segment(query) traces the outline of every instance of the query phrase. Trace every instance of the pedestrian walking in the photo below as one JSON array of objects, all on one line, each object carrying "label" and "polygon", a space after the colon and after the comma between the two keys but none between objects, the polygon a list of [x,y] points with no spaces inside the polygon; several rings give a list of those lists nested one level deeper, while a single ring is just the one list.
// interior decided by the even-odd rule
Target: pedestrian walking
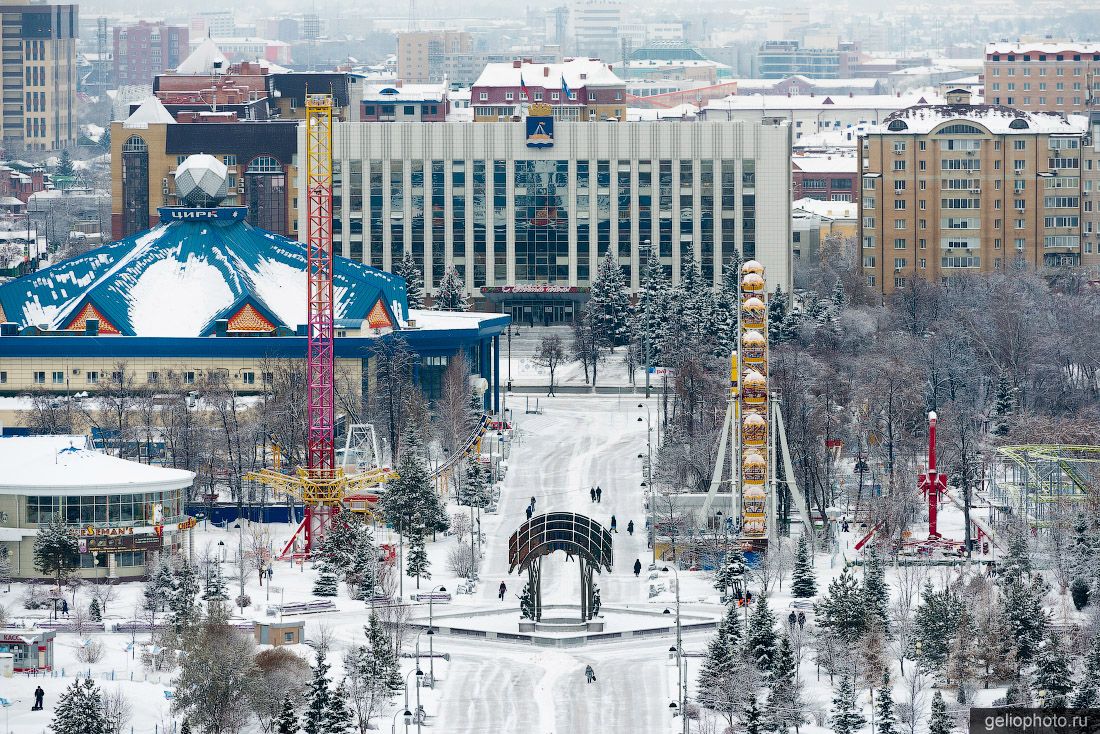
[{"label": "pedestrian walking", "polygon": [[804,628],[806,619],[804,612],[799,611],[797,621],[800,629]]},{"label": "pedestrian walking", "polygon": [[633,520],[629,521],[627,526],[628,534],[632,536],[634,529],[634,525]]},{"label": "pedestrian walking", "polygon": [[68,605],[67,600],[62,600],[62,612],[67,618],[69,615],[69,609]]},{"label": "pedestrian walking", "polygon": [[745,594],[746,606],[751,605],[752,600],[752,596],[751,591],[746,590]]},{"label": "pedestrian walking", "polygon": [[503,601],[504,599],[507,588],[505,582],[503,581],[499,584],[498,593],[499,600]]},{"label": "pedestrian walking", "polygon": [[795,612],[791,611],[788,617],[788,623],[791,628],[795,626],[797,619]]},{"label": "pedestrian walking", "polygon": [[639,577],[642,566],[640,559],[636,559],[634,566],[634,572],[636,577]]},{"label": "pedestrian walking", "polygon": [[849,532],[849,526],[848,522],[845,518],[843,521],[842,519],[842,532],[846,533]]},{"label": "pedestrian walking", "polygon": [[532,518],[533,512],[533,508],[529,505],[526,509],[526,516],[528,520]]},{"label": "pedestrian walking", "polygon": [[591,487],[590,490],[590,494],[591,502],[596,502],[596,492],[595,487]]},{"label": "pedestrian walking", "polygon": [[34,703],[32,707],[32,711],[37,710],[43,710],[44,693],[45,693],[41,686],[38,686],[34,692]]},{"label": "pedestrian walking", "polygon": [[602,495],[602,489],[598,484],[595,491],[596,495],[596,501],[597,503],[601,503]]},{"label": "pedestrian walking", "polygon": [[596,681],[596,677],[593,669],[591,665],[586,665],[585,672],[586,679],[588,684],[590,684]]},{"label": "pedestrian walking", "polygon": [[612,532],[617,532],[617,522],[616,517],[612,514],[610,521],[610,528]]},{"label": "pedestrian walking", "polygon": [[536,504],[536,499],[533,495],[530,499],[530,504],[533,510],[535,508]]}]

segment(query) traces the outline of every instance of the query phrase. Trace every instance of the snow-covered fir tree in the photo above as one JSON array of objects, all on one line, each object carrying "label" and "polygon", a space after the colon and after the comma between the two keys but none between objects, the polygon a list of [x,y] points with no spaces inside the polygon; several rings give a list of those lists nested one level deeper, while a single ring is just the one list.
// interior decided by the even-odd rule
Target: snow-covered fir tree
[{"label": "snow-covered fir tree", "polygon": [[830,300],[835,311],[839,313],[847,305],[847,298],[843,284],[839,276],[835,281],[834,286]]},{"label": "snow-covered fir tree", "polygon": [[98,599],[93,599],[89,606],[88,614],[92,621],[97,622],[103,622],[102,611]]},{"label": "snow-covered fir tree", "polygon": [[855,693],[852,678],[846,674],[841,677],[834,691],[830,721],[834,734],[856,734],[864,725],[866,720],[857,706]]},{"label": "snow-covered fir tree", "polygon": [[204,601],[224,601],[228,599],[228,593],[223,575],[221,569],[221,563],[214,562],[212,569],[208,569],[205,587],[202,597]]},{"label": "snow-covered fir tree", "polygon": [[792,593],[795,598],[813,598],[817,591],[815,577],[806,534],[802,533],[799,537],[796,559],[792,575]]},{"label": "snow-covered fir tree", "polygon": [[419,590],[421,579],[431,579],[430,562],[426,553],[424,535],[423,531],[418,528],[408,534],[409,545],[406,555],[406,572],[408,576],[416,579],[416,586]]},{"label": "snow-covered fir tree", "polygon": [[1048,587],[1042,577],[1038,575],[1032,578],[1021,576],[1010,581],[1002,586],[1001,609],[1016,645],[1018,661],[1025,664],[1032,661],[1045,635],[1050,622],[1050,612],[1044,608],[1043,601],[1048,591]]},{"label": "snow-covered fir tree", "polygon": [[90,678],[75,681],[62,693],[54,710],[54,716],[50,726],[54,734],[107,734],[110,730],[104,711],[101,691]]},{"label": "snow-covered fir tree", "polygon": [[168,607],[175,586],[174,571],[171,562],[167,556],[160,556],[156,562],[150,578],[143,588],[143,607],[148,610],[158,612]]},{"label": "snow-covered fir tree", "polygon": [[777,284],[776,289],[769,299],[768,304],[768,334],[771,345],[776,345],[790,340],[791,335],[785,332],[784,325],[791,310],[788,297],[783,291],[781,285]]},{"label": "snow-covered fir tree", "polygon": [[635,314],[635,329],[638,334],[638,341],[643,346],[642,367],[646,367],[645,349],[649,352],[649,366],[660,363],[659,347],[666,318],[664,297],[670,289],[670,284],[659,257],[651,254],[645,265],[643,285],[639,298]]},{"label": "snow-covered fir tree", "polygon": [[750,659],[761,673],[767,674],[771,670],[777,650],[777,635],[775,629],[776,620],[769,607],[767,595],[761,593],[749,618],[746,640],[746,646]]},{"label": "snow-covered fir tree", "polygon": [[424,532],[444,532],[449,526],[449,519],[430,474],[428,466],[420,449],[422,441],[414,431],[408,431],[403,440],[404,448],[396,469],[398,477],[388,483],[387,488],[379,504],[384,520],[404,535],[415,527],[422,528]]},{"label": "snow-covered fir tree", "polygon": [[313,596],[328,597],[334,597],[338,595],[339,585],[339,581],[336,571],[331,562],[326,559],[319,564],[318,571],[318,575],[314,582],[312,589]]},{"label": "snow-covered fir tree", "polygon": [[535,619],[534,593],[529,583],[525,583],[520,596],[520,606],[521,618],[531,620]]},{"label": "snow-covered fir tree", "polygon": [[328,734],[325,728],[327,714],[331,706],[332,693],[328,676],[330,667],[327,662],[325,650],[321,650],[318,654],[316,663],[313,669],[313,675],[306,696],[306,704],[301,727],[305,734]]},{"label": "snow-covered fir tree", "polygon": [[300,730],[298,719],[298,715],[293,702],[288,694],[283,700],[281,711],[274,724],[274,734],[297,734]]},{"label": "snow-covered fir tree", "polygon": [[714,586],[720,593],[724,594],[731,589],[736,588],[738,584],[743,584],[747,568],[742,550],[734,548],[726,551],[722,563],[714,573]]},{"label": "snow-covered fir tree", "polygon": [[41,573],[54,576],[57,584],[60,588],[62,579],[71,571],[79,567],[80,562],[79,545],[73,529],[66,525],[59,514],[54,514],[47,525],[38,528],[35,536],[33,549],[34,567]]},{"label": "snow-covered fir tree", "polygon": [[1073,690],[1073,685],[1069,660],[1056,635],[1052,632],[1041,645],[1037,653],[1031,682],[1033,690],[1045,692],[1045,696],[1040,696],[1040,705],[1044,708],[1061,708],[1067,705],[1069,695]]},{"label": "snow-covered fir tree", "polygon": [[744,718],[744,727],[745,734],[762,734],[765,730],[765,723],[758,704],[757,696],[754,694],[749,697],[749,706]]},{"label": "snow-covered fir tree", "polygon": [[325,712],[323,725],[325,734],[351,734],[353,722],[353,713],[348,704],[348,692],[345,684],[342,680],[331,693],[328,707]]},{"label": "snow-covered fir tree", "polygon": [[176,568],[173,586],[168,603],[170,622],[177,636],[196,623],[199,615],[196,600],[199,593],[199,585],[197,572],[195,568],[185,560],[181,560]]},{"label": "snow-covered fir tree", "polygon": [[1096,633],[1083,662],[1078,684],[1074,693],[1071,704],[1074,707],[1084,708],[1095,707],[1100,700],[1098,689],[1100,685],[1100,633]]},{"label": "snow-covered fir tree", "polygon": [[[192,734],[193,731],[189,719],[184,718],[179,729],[179,734]],[[295,722],[295,728],[287,732],[286,734],[296,734],[298,730]],[[276,734],[285,734],[281,730],[276,730]]]},{"label": "snow-covered fir tree", "polygon": [[921,599],[915,615],[912,639],[914,649],[918,649],[915,643],[920,642],[919,653],[914,655],[925,671],[941,669],[946,663],[952,640],[962,608],[962,604],[956,593],[950,589],[934,591],[931,582],[926,582],[922,590]]},{"label": "snow-covered fir tree", "polygon": [[946,676],[949,683],[954,683],[958,688],[957,702],[966,703],[966,691],[974,677],[974,670],[977,662],[976,637],[972,619],[964,605],[959,611],[948,653],[946,669]]},{"label": "snow-covered fir tree", "polygon": [[452,264],[446,270],[442,279],[439,284],[432,307],[434,310],[460,312],[469,311],[470,303],[464,282]]},{"label": "snow-covered fir tree", "polygon": [[726,632],[726,623],[724,618],[719,624],[717,631],[708,644],[705,657],[701,665],[698,680],[698,700],[704,707],[715,708],[715,698],[719,694],[722,685],[730,674],[733,664],[733,650]]},{"label": "snow-covered fir tree", "polygon": [[876,718],[877,734],[899,734],[899,725],[896,716],[889,675],[884,673],[881,685],[877,691],[876,712]]},{"label": "snow-covered fir tree", "polygon": [[997,436],[1006,436],[1010,428],[1009,422],[1010,418],[1015,412],[1016,407],[1015,390],[1011,383],[1007,370],[1002,370],[998,379],[997,390],[994,407],[992,432]]},{"label": "snow-covered fir tree", "polygon": [[850,568],[846,566],[841,573],[830,582],[827,591],[815,605],[816,622],[821,629],[832,634],[849,645],[854,645],[857,640],[862,637],[867,628],[867,616],[863,594]]},{"label": "snow-covered fir tree", "polygon": [[881,556],[876,547],[872,544],[869,549],[863,567],[863,576],[862,593],[865,607],[870,618],[869,623],[877,625],[887,635],[889,631],[889,604],[890,594],[886,579]]},{"label": "snow-covered fir tree", "polygon": [[422,309],[424,297],[424,280],[421,267],[417,263],[412,252],[405,252],[400,261],[394,269],[395,274],[405,279],[408,305],[409,309]]},{"label": "snow-covered fir tree", "polygon": [[929,734],[951,734],[954,728],[948,715],[945,701],[941,691],[937,690],[933,696],[929,719]]},{"label": "snow-covered fir tree", "polygon": [[779,733],[786,732],[793,728],[797,729],[806,720],[796,668],[794,653],[788,636],[783,634],[768,680],[769,692],[765,708],[771,731]]},{"label": "snow-covered fir tree", "polygon": [[1005,585],[1015,580],[1030,578],[1033,568],[1028,538],[1025,530],[1017,527],[1009,529],[1008,538],[1008,550],[999,561],[997,579],[1000,584]]},{"label": "snow-covered fir tree", "polygon": [[599,264],[596,277],[592,284],[588,304],[595,328],[614,346],[626,343],[629,314],[629,298],[623,272],[610,248]]}]

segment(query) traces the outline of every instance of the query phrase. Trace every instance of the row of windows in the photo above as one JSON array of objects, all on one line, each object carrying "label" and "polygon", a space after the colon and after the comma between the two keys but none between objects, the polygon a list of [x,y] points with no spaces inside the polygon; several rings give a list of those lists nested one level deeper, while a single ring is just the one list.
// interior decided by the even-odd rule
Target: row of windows
[{"label": "row of windows", "polygon": [[[394,115],[396,112],[396,106],[391,104],[376,105],[368,104],[364,106],[364,114],[368,116],[372,116],[376,114],[384,115]],[[402,105],[402,114],[406,116],[412,116],[416,114],[416,105]],[[429,105],[425,104],[422,111],[429,114],[438,114],[438,104],[433,104]]]},{"label": "row of windows", "polygon": [[[125,551],[113,553],[115,567],[140,567],[145,565],[145,551]],[[100,568],[108,566],[107,553],[85,553],[80,555],[80,565],[82,569]]]},{"label": "row of windows", "polygon": [[163,522],[177,522],[184,512],[183,493],[179,490],[157,492],[84,496],[28,496],[26,500],[26,523],[30,525],[48,523],[55,516],[60,517],[66,524],[83,526],[87,525],[136,526],[153,524],[155,518]]},{"label": "row of windows", "polygon": [[[1082,91],[1082,82],[1072,82],[1072,91]],[[1062,81],[1055,84],[1055,91],[1065,91],[1065,85]],[[1016,91],[1016,86],[1013,81],[1006,84],[1006,91]],[[1030,82],[1024,82],[1021,87],[1021,91],[1031,91],[1031,86]],[[1047,91],[1047,86],[1045,82],[1038,83],[1038,91]],[[991,86],[993,91],[1000,91],[1000,83],[994,82]]]},{"label": "row of windows", "polygon": [[[110,373],[93,370],[89,370],[82,373],[76,371],[72,379],[67,379],[66,371],[33,371],[33,384],[43,385],[47,384],[60,385],[70,384],[82,376],[85,384],[94,385],[104,383],[122,383],[122,377],[120,372],[114,371]],[[237,371],[234,375],[239,382],[246,385],[256,385],[256,371],[243,369]],[[158,371],[149,371],[144,374],[147,384],[158,384],[167,379],[167,375]],[[200,373],[193,371],[184,371],[179,373],[180,381],[185,385],[195,384]],[[274,374],[270,372],[260,372],[263,385],[271,384]],[[7,372],[0,372],[0,383],[7,382]],[[226,368],[221,368],[228,378],[232,373]]]},{"label": "row of windows", "polygon": [[[559,91],[551,91],[549,101],[560,101],[560,95]],[[544,97],[542,91],[535,91],[533,94],[534,101],[543,101]],[[479,101],[488,101],[490,95],[485,91],[479,92]],[[571,90],[568,95],[568,99],[573,101],[577,100],[577,93]],[[509,91],[505,93],[505,99],[511,102],[514,98],[514,93]],[[528,94],[521,91],[519,94],[519,100],[524,101],[529,99]],[[615,95],[615,100],[622,100],[622,91],[617,91]],[[596,102],[596,93],[589,94],[590,101]]]}]

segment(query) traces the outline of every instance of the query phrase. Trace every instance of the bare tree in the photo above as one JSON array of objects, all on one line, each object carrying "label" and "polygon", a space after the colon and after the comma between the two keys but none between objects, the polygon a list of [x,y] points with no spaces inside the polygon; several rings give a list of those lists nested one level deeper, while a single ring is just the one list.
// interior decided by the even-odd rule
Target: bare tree
[{"label": "bare tree", "polygon": [[90,585],[88,594],[98,602],[101,613],[104,617],[107,615],[108,605],[116,598],[118,590],[116,581],[109,579],[105,579]]},{"label": "bare tree", "polygon": [[259,673],[258,684],[251,691],[251,706],[264,732],[273,731],[275,721],[280,713],[285,699],[289,698],[297,704],[301,701],[311,672],[310,663],[285,647],[278,647],[259,652],[254,659]]},{"label": "bare tree", "polygon": [[379,339],[371,346],[369,356],[375,367],[375,388],[371,394],[371,412],[377,416],[376,424],[382,425],[388,437],[392,463],[396,464],[400,451],[400,434],[407,422],[410,397],[414,391],[412,380],[412,368],[417,358],[403,338],[396,337],[389,339]]},{"label": "bare tree", "polygon": [[472,393],[470,365],[464,352],[458,352],[450,357],[442,377],[440,396],[436,404],[436,408],[440,425],[440,439],[444,449],[449,452],[457,451],[468,434],[471,423],[471,397]]},{"label": "bare tree", "polygon": [[898,717],[901,722],[908,730],[909,734],[915,734],[918,724],[923,720],[925,707],[929,698],[927,692],[928,684],[926,678],[915,665],[906,672],[902,673],[901,680],[901,686],[904,696],[897,706]]},{"label": "bare tree", "polygon": [[548,396],[554,396],[555,378],[556,371],[567,356],[560,336],[556,334],[550,334],[543,337],[540,343],[538,351],[533,360],[535,364],[548,370],[549,376]]},{"label": "bare tree", "polygon": [[133,711],[132,705],[119,686],[112,691],[103,690],[102,697],[103,714],[107,724],[109,734],[123,734],[132,717]]}]

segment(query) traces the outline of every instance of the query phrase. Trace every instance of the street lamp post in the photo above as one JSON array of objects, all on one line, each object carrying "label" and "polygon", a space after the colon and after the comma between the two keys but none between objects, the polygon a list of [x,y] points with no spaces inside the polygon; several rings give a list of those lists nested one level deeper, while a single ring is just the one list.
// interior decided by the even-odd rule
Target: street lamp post
[{"label": "street lamp post", "polygon": [[[687,699],[687,688],[686,661],[683,656],[681,619],[680,610],[680,585],[677,566],[673,565],[671,569],[675,575],[676,583],[676,643],[678,676],[680,696],[680,710],[683,721],[683,734],[689,733],[686,703]],[[670,571],[670,567],[665,567],[661,570]]]},{"label": "street lamp post", "polygon": [[412,723],[412,714],[406,706],[404,712],[396,711],[391,722],[391,734],[396,734],[396,719],[399,714],[402,715],[405,726],[407,731],[408,725]]},{"label": "street lamp post", "polygon": [[416,717],[419,721],[419,679],[423,677],[424,673],[418,666],[404,677],[404,705],[406,710],[405,723],[406,732],[408,731],[408,727],[412,722],[412,715],[408,710],[409,705],[408,694],[408,687],[409,677],[415,674],[418,678],[417,696],[418,708]]},{"label": "street lamp post", "polygon": [[239,549],[238,553],[239,567],[239,587],[238,606],[243,614],[244,588],[245,567],[243,553],[243,529],[239,521],[234,525],[234,529],[238,529],[239,533]]},{"label": "street lamp post", "polygon": [[[652,465],[652,434],[651,413],[648,405],[639,404],[639,408],[644,407],[646,411],[647,437],[647,472],[646,482],[649,499],[649,511],[650,517],[648,537],[648,543],[652,550],[652,559],[655,563],[657,559],[656,546],[656,519],[655,496],[653,484]],[[643,421],[640,416],[637,421]]]},{"label": "street lamp post", "polygon": [[433,638],[434,634],[433,619],[433,598],[435,593],[446,593],[446,588],[442,585],[432,590],[429,594],[429,626],[427,633],[429,637],[430,659],[429,684],[434,690],[434,651]]}]

